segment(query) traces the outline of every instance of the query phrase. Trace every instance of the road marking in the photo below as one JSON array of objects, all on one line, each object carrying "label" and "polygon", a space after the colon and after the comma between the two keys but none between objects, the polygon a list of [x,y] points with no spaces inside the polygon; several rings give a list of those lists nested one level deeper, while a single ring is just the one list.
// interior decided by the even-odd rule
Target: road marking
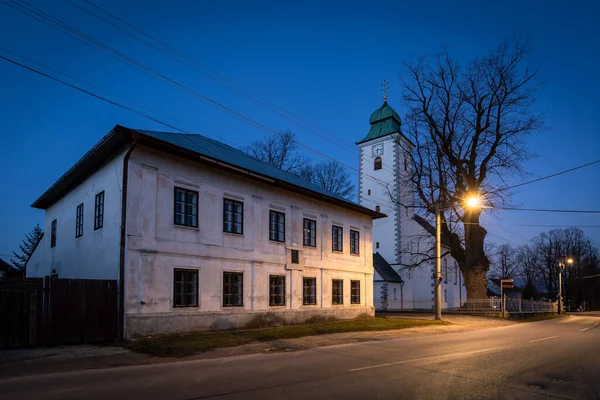
[{"label": "road marking", "polygon": [[452,353],[443,355],[437,355],[419,358],[381,364],[363,367],[350,369],[349,372],[353,372],[366,370],[385,367],[395,365],[399,365],[414,362],[435,359],[433,360],[438,360],[442,358],[458,357],[463,356],[480,353],[488,352],[512,347],[514,346],[510,345],[506,346],[484,349],[467,352]]},{"label": "road marking", "polygon": [[585,328],[580,330],[580,332],[584,332],[589,330],[592,329],[597,328],[600,324],[600,323],[597,323],[592,327]]},{"label": "road marking", "polygon": [[531,343],[543,341],[550,340],[558,338],[558,336],[554,336],[550,337],[544,338],[534,340],[530,340],[529,343]]}]

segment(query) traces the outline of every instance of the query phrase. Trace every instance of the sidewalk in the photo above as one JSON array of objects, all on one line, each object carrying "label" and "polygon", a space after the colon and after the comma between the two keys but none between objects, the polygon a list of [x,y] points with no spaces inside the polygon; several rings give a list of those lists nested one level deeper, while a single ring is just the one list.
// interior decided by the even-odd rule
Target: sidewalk
[{"label": "sidewalk", "polygon": [[[251,354],[284,351],[298,351],[316,347],[348,344],[369,341],[383,341],[411,335],[424,335],[470,331],[490,328],[514,324],[514,321],[472,316],[446,314],[442,317],[451,325],[418,327],[396,330],[339,333],[254,343],[233,347],[216,349],[184,358],[153,357],[145,354],[135,353],[118,346],[65,346],[46,348],[0,350],[0,380],[8,379],[19,376],[105,368],[156,363],[165,363],[187,359],[219,358]],[[432,314],[408,314],[392,313],[383,315],[388,318],[433,319]]]}]

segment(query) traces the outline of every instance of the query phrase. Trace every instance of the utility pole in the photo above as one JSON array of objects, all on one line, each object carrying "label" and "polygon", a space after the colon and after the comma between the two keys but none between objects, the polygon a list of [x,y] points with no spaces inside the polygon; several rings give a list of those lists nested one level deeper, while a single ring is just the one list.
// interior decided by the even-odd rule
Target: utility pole
[{"label": "utility pole", "polygon": [[434,276],[435,282],[435,320],[442,320],[441,311],[441,284],[442,280],[441,271],[441,216],[440,207],[438,203],[436,206],[436,272]]}]

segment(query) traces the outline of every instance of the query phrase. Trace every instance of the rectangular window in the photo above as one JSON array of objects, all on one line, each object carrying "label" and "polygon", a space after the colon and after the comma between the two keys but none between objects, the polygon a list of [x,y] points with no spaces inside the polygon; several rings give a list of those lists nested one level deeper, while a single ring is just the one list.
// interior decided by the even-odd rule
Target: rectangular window
[{"label": "rectangular window", "polygon": [[224,232],[239,234],[243,234],[243,202],[228,199],[224,199],[224,217],[223,215],[224,226],[223,228]]},{"label": "rectangular window", "polygon": [[303,223],[303,242],[304,246],[316,247],[316,221],[314,220],[304,218]]},{"label": "rectangular window", "polygon": [[359,231],[351,230],[350,231],[350,253],[353,254],[358,255],[360,252],[360,235]]},{"label": "rectangular window", "polygon": [[173,307],[198,307],[198,270],[188,269],[174,269],[174,290]]},{"label": "rectangular window", "polygon": [[343,304],[343,280],[339,279],[333,279],[332,282],[332,304],[336,305],[340,305]]},{"label": "rectangular window", "polygon": [[50,247],[52,248],[56,246],[57,226],[57,221],[58,220],[54,219],[51,224],[51,234]]},{"label": "rectangular window", "polygon": [[285,306],[285,276],[277,276],[271,275],[269,278],[269,306]]},{"label": "rectangular window", "polygon": [[243,273],[231,272],[223,272],[223,306],[228,307],[243,306]]},{"label": "rectangular window", "polygon": [[[351,304],[360,304],[361,300],[360,291],[360,281],[358,280],[352,280],[351,283]],[[394,294],[395,292],[395,288],[394,288]]]},{"label": "rectangular window", "polygon": [[303,305],[316,305],[316,278],[308,278],[304,277],[303,280]]},{"label": "rectangular window", "polygon": [[198,228],[198,192],[176,187],[174,189],[174,224],[177,225]]},{"label": "rectangular window", "polygon": [[95,195],[94,221],[94,231],[103,227],[104,208],[104,204],[105,192],[103,191]]},{"label": "rectangular window", "polygon": [[280,212],[270,210],[269,239],[272,241],[285,242],[285,214]]},{"label": "rectangular window", "polygon": [[342,252],[343,250],[343,228],[338,226],[332,226],[332,250]]},{"label": "rectangular window", "polygon": [[444,284],[447,284],[448,282],[448,271],[447,260],[444,259],[443,262],[443,270]]},{"label": "rectangular window", "polygon": [[444,293],[444,302],[447,302],[447,291],[445,288]]},{"label": "rectangular window", "polygon": [[291,263],[294,264],[299,264],[299,251],[297,250],[291,250]]},{"label": "rectangular window", "polygon": [[76,237],[79,237],[83,235],[83,225],[84,209],[84,205],[83,203],[77,206],[76,217]]}]

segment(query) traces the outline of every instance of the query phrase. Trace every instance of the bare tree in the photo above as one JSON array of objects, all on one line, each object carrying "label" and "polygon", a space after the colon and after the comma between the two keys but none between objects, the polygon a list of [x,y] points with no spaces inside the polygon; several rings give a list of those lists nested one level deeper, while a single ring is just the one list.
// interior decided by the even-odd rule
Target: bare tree
[{"label": "bare tree", "polygon": [[492,279],[509,279],[517,277],[519,274],[519,266],[516,260],[516,251],[508,244],[502,244],[494,249],[491,259],[491,265],[489,275]]},{"label": "bare tree", "polygon": [[342,165],[333,161],[324,161],[313,165],[308,165],[303,168],[300,176],[304,179],[321,187],[328,191],[348,199],[353,193],[355,188],[351,181],[348,173]]},{"label": "bare tree", "polygon": [[539,259],[535,250],[534,247],[529,244],[519,246],[515,258],[518,268],[519,275],[525,283],[525,287],[523,289],[523,298],[530,298],[537,297],[538,293],[537,287],[538,279],[537,271]]},{"label": "bare tree", "polygon": [[[474,195],[493,205],[505,200],[503,193],[504,179],[511,174],[522,172],[522,162],[530,156],[524,145],[524,138],[542,126],[542,118],[531,111],[536,87],[534,81],[537,71],[527,64],[528,42],[517,36],[514,40],[504,42],[487,56],[474,60],[463,67],[446,52],[436,57],[431,65],[424,58],[414,64],[407,64],[402,86],[408,113],[405,118],[404,133],[411,140],[397,139],[404,151],[411,154],[411,179],[417,193],[415,206],[433,215],[438,204],[442,209],[442,235],[448,238],[451,253],[459,265],[464,277],[468,299],[486,298],[486,274],[489,269],[489,261],[483,248],[487,231],[480,224],[481,209],[464,208],[464,200]],[[453,227],[451,221],[459,222]]]},{"label": "bare tree", "polygon": [[295,135],[291,130],[287,130],[278,134],[272,134],[264,137],[263,139],[251,142],[245,151],[254,157],[268,164],[288,172],[299,175],[303,167],[309,164],[309,159],[299,154],[297,150],[298,147],[295,139]]}]

